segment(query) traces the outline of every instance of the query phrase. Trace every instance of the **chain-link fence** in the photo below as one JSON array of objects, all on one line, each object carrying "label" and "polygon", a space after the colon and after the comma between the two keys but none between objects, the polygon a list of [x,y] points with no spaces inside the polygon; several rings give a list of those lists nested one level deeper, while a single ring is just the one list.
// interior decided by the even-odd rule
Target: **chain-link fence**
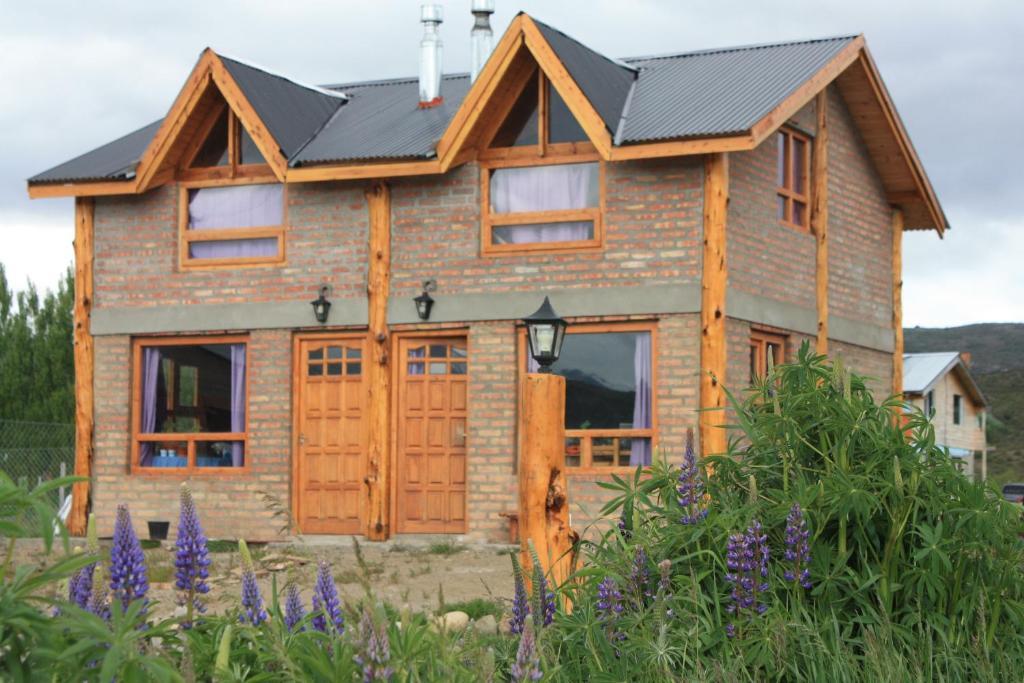
[{"label": "chain-link fence", "polygon": [[[45,481],[74,474],[74,448],[75,432],[73,424],[14,421],[0,419],[0,469],[17,483],[24,484],[31,488]],[[54,503],[60,508],[70,494],[70,487],[62,487],[52,493]]]}]

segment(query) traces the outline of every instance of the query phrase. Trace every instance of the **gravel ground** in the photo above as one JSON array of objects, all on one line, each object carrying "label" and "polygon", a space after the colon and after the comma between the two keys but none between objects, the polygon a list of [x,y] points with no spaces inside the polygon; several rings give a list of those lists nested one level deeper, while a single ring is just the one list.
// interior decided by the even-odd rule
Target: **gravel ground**
[{"label": "gravel ground", "polygon": [[[291,581],[298,582],[307,605],[310,601],[318,561],[322,559],[329,563],[343,599],[351,603],[361,600],[369,589],[376,598],[399,608],[407,606],[415,611],[437,611],[441,598],[448,605],[479,599],[498,602],[507,613],[513,589],[509,546],[465,544],[444,540],[376,543],[360,542],[361,563],[351,539],[310,540],[250,546],[264,597],[269,602],[272,577],[276,577],[278,590]],[[207,598],[210,612],[219,613],[236,606],[240,592],[240,559],[235,544],[215,541],[211,547],[224,552],[211,552],[211,590]],[[175,610],[174,575],[174,540],[145,550],[151,586],[149,596],[160,603],[154,612],[158,616],[168,616]],[[41,543],[33,540],[18,540],[14,561],[38,563],[45,559]],[[101,541],[101,555],[109,557],[109,541]],[[62,553],[58,543],[53,552]],[[72,545],[82,545],[76,538]]]}]

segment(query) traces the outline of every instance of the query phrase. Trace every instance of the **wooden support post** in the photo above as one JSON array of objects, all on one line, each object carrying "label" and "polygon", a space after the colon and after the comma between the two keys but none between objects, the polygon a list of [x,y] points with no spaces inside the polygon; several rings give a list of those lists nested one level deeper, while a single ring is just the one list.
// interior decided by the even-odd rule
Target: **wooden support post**
[{"label": "wooden support post", "polygon": [[726,452],[728,441],[726,431],[719,426],[724,424],[726,399],[722,384],[725,380],[727,359],[726,316],[727,265],[726,254],[726,231],[729,185],[729,161],[727,153],[713,153],[706,156],[705,164],[702,273],[700,405],[702,411],[699,418],[701,454],[706,455]]},{"label": "wooden support post", "polygon": [[93,273],[94,199],[79,197],[75,201],[75,236],[74,240],[75,262],[74,306],[73,315],[74,324],[73,333],[75,380],[75,459],[74,472],[76,476],[86,477],[86,481],[76,482],[72,488],[72,504],[67,524],[70,533],[77,536],[85,535],[88,516],[94,429],[94,346],[90,328],[93,299]]},{"label": "wooden support post", "polygon": [[811,227],[816,240],[816,274],[817,334],[816,349],[819,354],[826,354],[828,350],[829,322],[829,308],[828,291],[829,283],[828,240],[828,145],[829,135],[827,111],[828,107],[827,89],[820,91],[816,98],[817,128],[816,135],[813,143]]},{"label": "wooden support post", "polygon": [[366,477],[367,491],[366,537],[371,540],[386,540],[390,535],[390,503],[391,483],[390,460],[390,423],[391,371],[389,356],[390,342],[387,321],[387,307],[390,285],[391,237],[390,232],[390,191],[387,183],[379,182],[366,192],[369,215],[369,265],[367,291],[368,295],[368,361],[365,365],[366,381],[368,389],[367,417],[368,429],[368,453]]},{"label": "wooden support post", "polygon": [[572,550],[574,535],[570,528],[565,471],[565,437],[564,422],[565,400],[565,381],[563,377],[551,374],[532,373],[524,377],[522,391],[521,449],[519,467],[519,495],[520,499],[519,526],[522,562],[525,569],[532,565],[527,542],[532,539],[541,563],[556,585],[564,583],[573,569]]},{"label": "wooden support post", "polygon": [[902,398],[903,390],[903,364],[904,340],[902,318],[902,245],[904,226],[904,215],[901,208],[893,208],[891,221],[892,227],[892,322],[894,337],[894,345],[892,369],[892,393],[898,397]]}]

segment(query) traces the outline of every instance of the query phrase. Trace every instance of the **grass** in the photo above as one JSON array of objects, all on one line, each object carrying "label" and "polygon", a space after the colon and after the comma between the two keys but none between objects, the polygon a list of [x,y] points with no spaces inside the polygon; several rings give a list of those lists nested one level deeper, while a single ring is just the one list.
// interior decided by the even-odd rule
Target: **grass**
[{"label": "grass", "polygon": [[212,540],[208,541],[208,550],[212,553],[233,553],[238,551],[238,541],[225,539],[223,540]]},{"label": "grass", "polygon": [[433,543],[427,548],[427,553],[434,555],[439,555],[447,557],[463,552],[467,549],[465,545],[446,540],[444,541]]}]

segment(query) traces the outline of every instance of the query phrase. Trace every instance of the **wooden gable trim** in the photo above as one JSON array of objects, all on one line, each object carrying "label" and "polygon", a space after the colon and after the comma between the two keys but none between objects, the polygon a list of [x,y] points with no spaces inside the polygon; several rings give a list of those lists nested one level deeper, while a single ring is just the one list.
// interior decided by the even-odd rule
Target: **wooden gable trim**
[{"label": "wooden gable trim", "polygon": [[165,163],[171,148],[192,116],[200,100],[210,86],[216,87],[235,115],[247,131],[279,182],[284,182],[287,161],[260,118],[224,66],[223,62],[210,48],[206,48],[189,78],[154,138],[140,160],[137,171],[135,192],[144,192],[154,187],[160,170],[166,170]]},{"label": "wooden gable trim", "polygon": [[[913,145],[870,53],[865,44],[859,55],[858,65],[866,77],[877,99],[890,129],[901,151],[910,173],[913,177],[916,190],[914,199],[924,204],[938,234],[942,237],[947,226],[944,213],[928,177]],[[890,202],[903,203],[905,199],[901,201],[890,195]]]},{"label": "wooden gable trim", "polygon": [[[443,173],[452,167],[457,159],[462,158],[479,124],[491,121],[490,133],[500,125],[498,113],[507,114],[506,99],[518,96],[521,87],[512,87],[503,92],[502,87],[510,77],[520,86],[522,81],[530,77],[528,72],[518,73],[513,69],[523,49],[527,50],[541,71],[560,95],[603,160],[610,161],[612,149],[612,137],[603,121],[528,15],[520,14],[512,22],[443,135],[437,147],[437,154]],[[480,134],[480,140],[489,138],[488,134]]]}]

